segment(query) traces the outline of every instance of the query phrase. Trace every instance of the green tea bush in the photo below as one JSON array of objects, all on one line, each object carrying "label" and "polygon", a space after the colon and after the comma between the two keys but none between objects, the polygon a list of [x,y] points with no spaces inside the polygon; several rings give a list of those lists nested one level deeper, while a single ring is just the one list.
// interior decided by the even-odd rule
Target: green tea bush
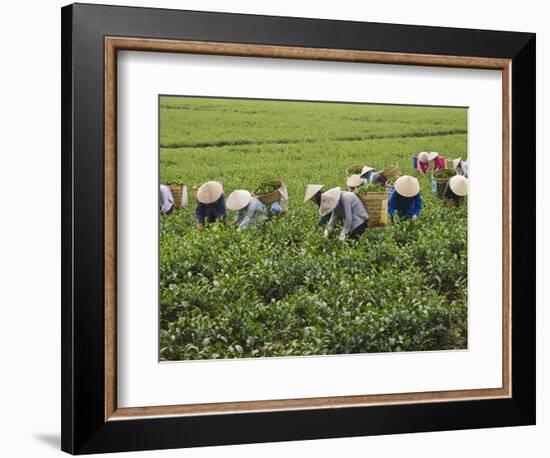
[{"label": "green tea bush", "polygon": [[328,104],[297,104],[288,109],[288,103],[162,97],[161,102],[161,182],[201,183],[213,179],[223,182],[227,196],[233,189],[258,189],[258,183],[269,183],[273,176],[283,177],[291,198],[289,214],[238,232],[227,223],[210,224],[202,232],[195,229],[193,196],[188,207],[160,218],[160,356],[167,360],[238,358],[456,349],[467,348],[467,206],[447,207],[431,192],[431,177],[419,177],[424,203],[420,217],[414,224],[404,219],[382,228],[369,228],[358,241],[339,242],[336,231],[328,238],[323,237],[323,228],[318,227],[318,210],[311,202],[303,203],[303,193],[308,183],[323,183],[326,188],[345,185],[344,169],[352,163],[367,163],[381,170],[390,163],[398,163],[404,173],[415,174],[409,157],[423,150],[453,151],[448,155],[466,157],[466,111],[425,107],[410,108]]},{"label": "green tea bush", "polygon": [[246,231],[238,232],[224,224],[215,225],[199,233],[194,228],[191,214],[183,211],[161,219],[161,356],[166,359],[192,359],[432,350],[464,348],[466,344],[467,314],[466,280],[467,268],[467,228],[464,222],[465,208],[447,208],[429,194],[417,224],[404,221],[379,229],[369,229],[358,243],[323,238],[322,229],[315,227],[315,211],[294,214]]}]

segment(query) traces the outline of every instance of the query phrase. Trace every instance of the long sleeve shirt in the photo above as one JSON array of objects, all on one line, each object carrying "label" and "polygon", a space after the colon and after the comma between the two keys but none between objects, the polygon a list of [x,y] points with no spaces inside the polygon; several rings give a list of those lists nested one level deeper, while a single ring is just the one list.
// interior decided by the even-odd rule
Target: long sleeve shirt
[{"label": "long sleeve shirt", "polygon": [[164,214],[170,211],[174,204],[174,200],[173,196],[169,187],[165,185],[160,185],[160,196],[159,194],[160,211]]},{"label": "long sleeve shirt", "polygon": [[388,213],[393,219],[393,216],[396,211],[400,217],[404,216],[409,218],[415,215],[419,215],[422,207],[422,200],[421,193],[419,193],[415,196],[411,197],[405,197],[398,194],[396,190],[393,190],[390,195],[388,202]]},{"label": "long sleeve shirt", "polygon": [[257,198],[253,198],[245,208],[237,212],[235,216],[234,221],[238,225],[238,229],[241,230],[246,229],[251,222],[255,223],[266,220],[268,216],[268,211],[266,206]]},{"label": "long sleeve shirt", "polygon": [[430,167],[429,162],[425,162],[425,163],[418,160],[417,161],[417,171],[420,173],[428,173],[430,169]]},{"label": "long sleeve shirt", "polygon": [[340,219],[344,221],[343,228],[341,232],[341,236],[346,236],[356,228],[368,220],[368,214],[363,204],[357,195],[351,192],[342,192],[338,203],[331,213],[331,216],[328,225],[332,230]]},{"label": "long sleeve shirt", "polygon": [[205,221],[210,222],[220,221],[224,219],[226,215],[226,211],[224,194],[223,193],[217,201],[210,204],[204,204],[197,201],[195,212],[195,216],[198,223],[204,225]]}]

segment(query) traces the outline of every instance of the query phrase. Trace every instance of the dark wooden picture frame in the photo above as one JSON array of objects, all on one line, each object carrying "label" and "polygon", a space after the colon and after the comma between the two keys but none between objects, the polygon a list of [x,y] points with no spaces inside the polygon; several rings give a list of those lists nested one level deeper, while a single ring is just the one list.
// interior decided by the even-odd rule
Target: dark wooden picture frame
[{"label": "dark wooden picture frame", "polygon": [[[75,4],[62,8],[62,449],[72,454],[289,440],[535,424],[535,212],[535,168],[531,165],[535,155],[535,34],[229,14]],[[502,71],[503,91],[503,222],[503,333],[503,387],[496,389],[304,399],[117,409],[116,392],[116,58],[118,50],[169,52],[276,58],[498,69]],[[522,186],[512,187],[512,172],[522,177]]]}]

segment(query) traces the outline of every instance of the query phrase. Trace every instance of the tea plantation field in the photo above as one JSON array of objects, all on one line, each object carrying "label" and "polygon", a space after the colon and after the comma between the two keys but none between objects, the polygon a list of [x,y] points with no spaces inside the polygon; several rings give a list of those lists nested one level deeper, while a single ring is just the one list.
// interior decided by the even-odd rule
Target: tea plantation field
[{"label": "tea plantation field", "polygon": [[467,207],[447,208],[432,194],[430,178],[420,178],[425,205],[417,223],[400,222],[381,229],[369,229],[358,243],[337,241],[338,230],[327,240],[317,225],[318,209],[312,202],[302,203],[307,183],[345,187],[345,168],[352,163],[363,163],[379,168],[398,162],[403,173],[414,174],[410,157],[423,150],[436,151],[449,158],[467,157],[467,113],[466,109],[169,97],[160,98],[160,183],[184,183],[190,187],[208,180],[222,181],[226,196],[236,188],[252,189],[265,179],[280,178],[286,182],[290,198],[290,211],[286,217],[240,233],[221,223],[198,233],[194,221],[194,199],[190,192],[190,205],[161,219],[160,254],[160,357],[167,360],[267,357],[372,352],[460,349],[467,347]]}]

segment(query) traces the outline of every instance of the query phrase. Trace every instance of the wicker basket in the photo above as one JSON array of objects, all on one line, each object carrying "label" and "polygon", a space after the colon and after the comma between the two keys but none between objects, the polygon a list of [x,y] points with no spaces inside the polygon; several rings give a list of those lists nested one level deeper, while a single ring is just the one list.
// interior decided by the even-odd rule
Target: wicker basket
[{"label": "wicker basket", "polygon": [[388,216],[388,201],[389,193],[385,192],[369,192],[367,193],[360,193],[358,195],[366,209],[369,216],[368,227],[374,227],[384,226],[387,224]]},{"label": "wicker basket", "polygon": [[[362,170],[364,166],[365,165],[359,164],[352,164],[346,168],[345,173],[348,178],[355,173],[352,173],[352,169],[359,168]],[[361,173],[360,171],[359,174]]]},{"label": "wicker basket", "polygon": [[[171,184],[169,187],[171,192],[174,199],[174,208],[184,208],[187,204],[187,191],[185,185],[175,184]],[[185,187],[185,192],[183,191]]]},{"label": "wicker basket", "polygon": [[[263,204],[268,205],[275,203],[280,201],[281,197],[280,191],[277,189],[277,190],[270,193],[265,194],[261,195],[257,195],[257,197]],[[278,187],[279,189],[282,185],[282,181],[278,180],[273,180],[272,183]]]},{"label": "wicker basket", "polygon": [[[442,197],[443,193],[448,182],[451,177],[441,178],[434,176],[438,172],[436,171],[432,173],[432,191],[438,195],[440,197]],[[453,176],[457,174],[456,170],[450,169],[454,172]]]},{"label": "wicker basket", "polygon": [[388,179],[388,178],[401,175],[401,170],[399,164],[391,164],[391,165],[387,167],[382,171],[382,175]]},{"label": "wicker basket", "polygon": [[201,185],[199,184],[195,185],[192,188],[193,197],[196,199],[196,195],[198,190]]}]

